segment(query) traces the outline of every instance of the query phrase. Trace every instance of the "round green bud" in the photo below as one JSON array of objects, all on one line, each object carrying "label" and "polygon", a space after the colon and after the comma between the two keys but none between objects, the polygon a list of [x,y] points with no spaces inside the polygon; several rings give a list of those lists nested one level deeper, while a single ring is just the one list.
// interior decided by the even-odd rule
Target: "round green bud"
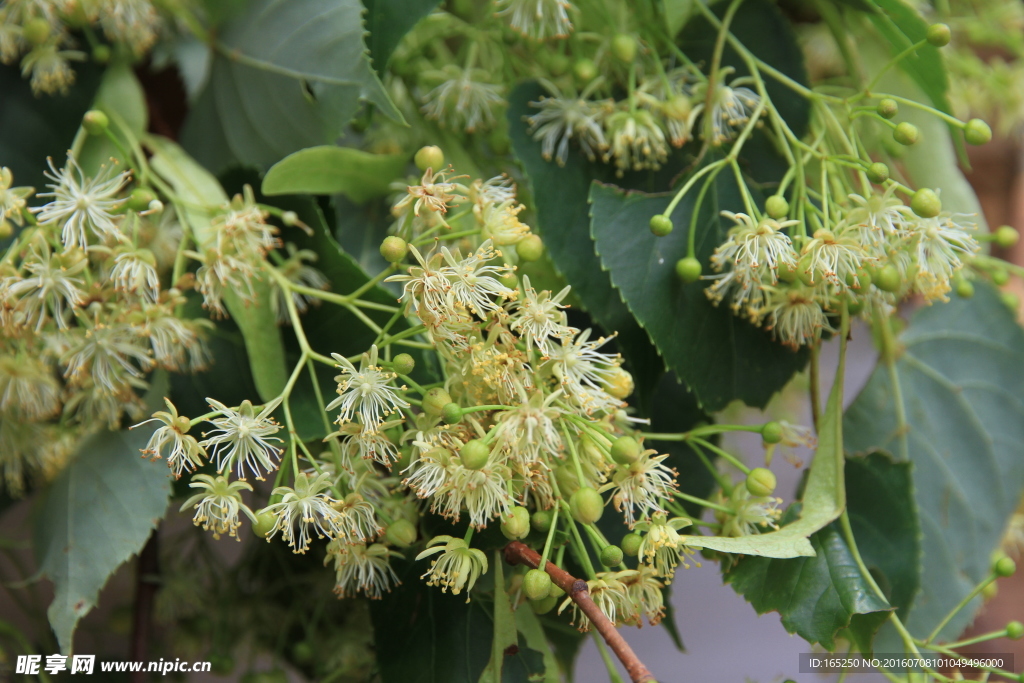
[{"label": "round green bud", "polygon": [[480,470],[485,466],[489,458],[490,450],[488,446],[478,439],[473,439],[466,443],[459,451],[461,465],[467,469],[474,470]]},{"label": "round green bud", "polygon": [[848,312],[850,316],[857,316],[865,309],[865,300],[861,297],[849,297],[847,305]]},{"label": "round green bud", "polygon": [[89,110],[83,117],[82,126],[90,135],[103,135],[109,126],[109,120],[106,114],[99,110]]},{"label": "round green bud", "polygon": [[557,53],[553,53],[548,59],[547,67],[550,74],[557,77],[562,75],[568,71],[570,67],[570,58],[566,55]]},{"label": "round green bud", "polygon": [[502,516],[500,524],[500,528],[504,536],[511,540],[516,540],[524,538],[529,534],[530,528],[530,513],[525,507],[519,506],[514,506],[508,516]]},{"label": "round green bud", "polygon": [[928,27],[926,35],[927,42],[936,47],[942,47],[950,43],[951,37],[951,31],[948,25],[941,23],[936,23]]},{"label": "round green bud", "polygon": [[907,122],[902,122],[898,124],[893,132],[893,139],[901,145],[908,146],[915,144],[919,136],[919,132],[916,126]]},{"label": "round green bud", "polygon": [[299,224],[299,218],[297,213],[293,211],[283,211],[281,217],[282,223],[286,226],[290,227]]},{"label": "round green bud", "polygon": [[1020,300],[1015,293],[1006,291],[1000,293],[1003,304],[1016,313],[1020,307]]},{"label": "round green bud", "polygon": [[700,279],[702,272],[702,267],[700,261],[693,257],[685,257],[677,261],[675,267],[675,272],[677,276],[682,282],[687,284],[695,282]]},{"label": "round green bud", "polygon": [[1013,246],[1019,241],[1019,234],[1017,230],[1008,225],[1003,225],[996,230],[993,237],[996,245],[1005,249]]},{"label": "round green bud", "polygon": [[409,353],[401,353],[394,357],[391,363],[391,367],[394,372],[401,375],[409,375],[415,367],[415,360]]},{"label": "round green bud", "polygon": [[1024,625],[1019,621],[1012,621],[1007,624],[1006,630],[1007,638],[1014,640],[1018,640],[1024,637]]},{"label": "round green bud", "polygon": [[577,60],[573,67],[573,73],[577,80],[582,83],[587,84],[597,77],[598,71],[596,64],[592,60],[584,58]]},{"label": "round green bud", "polygon": [[447,404],[442,408],[441,415],[442,420],[447,424],[452,425],[461,422],[463,415],[462,407],[453,402]]},{"label": "round green bud", "polygon": [[898,103],[894,100],[890,98],[884,98],[877,104],[876,111],[878,115],[886,119],[892,119],[897,115],[899,110]]},{"label": "round green bud", "polygon": [[889,179],[890,171],[888,166],[885,163],[877,162],[870,165],[867,170],[867,176],[872,183],[881,184]]},{"label": "round green bud", "polygon": [[674,228],[673,222],[668,216],[661,214],[656,214],[650,218],[649,225],[651,232],[655,235],[661,237],[666,236],[672,232]]},{"label": "round green bud", "polygon": [[787,283],[793,283],[797,278],[797,268],[784,262],[780,262],[778,267],[777,274],[780,280]]},{"label": "round green bud", "polygon": [[37,46],[43,44],[50,37],[51,31],[51,25],[47,20],[41,17],[35,17],[24,23],[22,27],[22,36],[30,43]]},{"label": "round green bud", "polygon": [[610,451],[610,455],[615,462],[621,465],[629,465],[637,461],[640,457],[643,450],[640,444],[631,436],[625,435],[616,439],[612,444]]},{"label": "round green bud", "polygon": [[1013,559],[1005,556],[997,560],[994,564],[992,570],[996,576],[1004,578],[1013,576],[1016,570],[1016,565]]},{"label": "round green bud", "polygon": [[531,526],[536,532],[545,533],[549,531],[552,524],[553,518],[551,511],[547,510],[539,510],[532,513],[530,520]]},{"label": "round green bud", "polygon": [[531,569],[526,572],[523,582],[523,591],[527,598],[531,600],[542,600],[548,597],[552,583],[551,579],[547,572],[540,569]]},{"label": "round green bud", "polygon": [[541,237],[535,234],[530,234],[520,240],[516,246],[516,252],[520,259],[526,262],[531,262],[539,260],[544,255],[544,244]]},{"label": "round green bud", "polygon": [[554,596],[549,596],[540,600],[530,601],[531,608],[535,614],[541,615],[551,611],[557,603],[558,599]]},{"label": "round green bud", "polygon": [[390,263],[398,263],[405,259],[408,252],[408,245],[406,241],[400,237],[396,236],[388,236],[382,242],[380,248],[380,253],[383,258]]},{"label": "round green bud", "polygon": [[389,525],[385,533],[385,537],[388,542],[400,548],[406,548],[413,544],[417,539],[418,535],[416,527],[409,521],[403,518],[399,518]]},{"label": "round green bud", "polygon": [[746,479],[745,484],[746,488],[751,495],[758,496],[768,496],[772,494],[776,488],[777,482],[776,477],[772,471],[766,468],[759,467],[751,470]]},{"label": "round green bud", "polygon": [[437,146],[424,146],[417,151],[414,158],[415,165],[422,171],[426,171],[428,169],[439,170],[443,167],[444,161],[444,155],[442,150]]},{"label": "round green bud", "polygon": [[873,273],[872,277],[872,281],[874,285],[883,291],[893,293],[899,290],[901,283],[901,278],[898,270],[894,264],[887,263]]},{"label": "round green bud", "polygon": [[772,195],[765,201],[765,211],[772,219],[782,219],[789,213],[789,205],[787,200],[781,195]]},{"label": "round green bud", "polygon": [[761,431],[762,439],[765,443],[774,444],[781,442],[783,435],[783,427],[778,421],[770,421],[762,426]]},{"label": "round green bud", "polygon": [[105,64],[109,62],[112,54],[109,46],[101,44],[93,48],[92,55],[94,61],[101,64]]},{"label": "round green bud", "polygon": [[147,210],[153,214],[157,214],[161,213],[164,209],[164,204],[158,199],[153,199],[149,204]]},{"label": "round green bud", "polygon": [[0,219],[0,240],[9,238],[13,235],[14,231],[14,226],[9,222],[5,220]]},{"label": "round green bud", "polygon": [[611,45],[611,51],[616,58],[622,62],[627,64],[631,63],[636,59],[638,48],[637,40],[632,35],[626,34],[617,34],[612,38]]},{"label": "round green bud", "polygon": [[996,582],[991,582],[983,587],[981,594],[985,602],[988,602],[996,596],[998,592],[998,586]]},{"label": "round green bud", "polygon": [[141,187],[137,187],[131,193],[126,204],[131,209],[135,211],[144,211],[148,209],[151,202],[156,199],[155,195],[148,189]]},{"label": "round green bud", "polygon": [[588,524],[595,523],[601,518],[604,508],[604,502],[601,496],[593,487],[583,486],[576,490],[570,498],[570,511],[574,519],[581,524]]},{"label": "round green bud", "polygon": [[915,192],[911,200],[910,206],[914,213],[923,218],[932,218],[938,216],[942,209],[941,201],[937,193],[929,188],[921,188]]},{"label": "round green bud", "polygon": [[599,558],[602,565],[609,567],[613,567],[619,565],[623,560],[624,554],[622,549],[615,545],[609,545],[601,550]]},{"label": "round green bud", "polygon": [[260,538],[266,538],[273,530],[277,523],[277,516],[272,512],[264,511],[256,512],[256,521],[252,526],[252,530],[255,535]]},{"label": "round green bud", "polygon": [[635,558],[639,553],[642,541],[642,537],[639,533],[631,532],[625,535],[621,541],[620,546],[624,554]]},{"label": "round green bud", "polygon": [[975,118],[968,121],[964,129],[965,140],[969,144],[977,146],[986,144],[992,140],[992,131],[989,125],[985,121]]},{"label": "round green bud", "polygon": [[997,268],[992,270],[990,274],[993,283],[998,286],[1004,286],[1009,280],[1009,274],[1007,270],[1003,268]]},{"label": "round green bud", "polygon": [[959,279],[956,283],[955,290],[958,296],[962,298],[972,298],[975,292],[975,289],[972,283],[966,279]]},{"label": "round green bud", "polygon": [[565,591],[556,584],[552,583],[549,593],[552,597],[559,599],[565,596]]},{"label": "round green bud", "polygon": [[434,387],[426,392],[423,398],[422,407],[427,414],[437,417],[440,416],[445,406],[453,402],[447,391],[441,387]]}]

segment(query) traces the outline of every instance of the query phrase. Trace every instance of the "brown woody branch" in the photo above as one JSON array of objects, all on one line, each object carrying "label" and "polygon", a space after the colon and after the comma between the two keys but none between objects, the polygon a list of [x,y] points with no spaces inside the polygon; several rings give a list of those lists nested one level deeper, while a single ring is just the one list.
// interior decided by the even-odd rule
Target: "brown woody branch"
[{"label": "brown woody branch", "polygon": [[[557,586],[566,592],[570,598],[588,618],[624,666],[633,683],[656,683],[654,676],[639,659],[608,617],[603,613],[590,596],[587,582],[574,577],[549,561],[543,569]],[[510,565],[523,564],[533,568],[539,568],[541,558],[538,553],[519,541],[513,541],[506,546],[504,552],[505,559]]]}]

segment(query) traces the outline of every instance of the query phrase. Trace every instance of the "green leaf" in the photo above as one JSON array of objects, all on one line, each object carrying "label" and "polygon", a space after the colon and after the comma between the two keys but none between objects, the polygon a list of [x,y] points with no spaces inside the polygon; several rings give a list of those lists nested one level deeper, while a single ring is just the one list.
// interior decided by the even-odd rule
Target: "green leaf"
[{"label": "green leaf", "polygon": [[523,604],[514,612],[516,625],[528,648],[529,648],[542,654],[544,675],[540,680],[544,683],[561,683],[558,661],[547,638],[543,628],[537,616],[528,605]]},{"label": "green leaf", "polygon": [[383,72],[392,54],[404,35],[417,23],[438,5],[439,0],[362,0],[367,9],[366,26],[368,30],[367,44],[370,56],[377,71]]},{"label": "green leaf", "polygon": [[103,431],[90,436],[82,443],[70,465],[55,479],[40,502],[34,528],[34,547],[41,573],[49,577],[55,585],[55,595],[47,613],[63,654],[71,653],[74,630],[79,620],[95,606],[99,592],[109,576],[124,562],[140,550],[164,514],[170,491],[168,471],[164,464],[140,457],[139,449],[145,446],[149,433],[145,430],[112,432]]},{"label": "green leaf", "polygon": [[[1020,445],[1024,440],[1024,333],[994,288],[978,280],[974,297],[923,307],[914,314],[899,341],[902,350],[891,369],[881,362],[854,403],[849,407],[845,420],[846,447],[849,453],[885,449],[899,461],[914,463],[914,494],[923,535],[921,589],[905,621],[912,634],[926,637],[942,618],[988,574],[990,553],[997,548],[1008,518],[1014,512],[1024,489],[1024,459],[1020,455]],[[956,615],[942,632],[942,637],[953,638],[971,621],[978,602]],[[900,426],[898,414],[906,415],[906,426]]]},{"label": "green leaf", "polygon": [[272,166],[267,172],[262,182],[262,192],[267,195],[298,194],[343,194],[357,203],[363,203],[370,199],[383,196],[388,193],[390,183],[402,173],[409,158],[404,154],[378,155],[351,148],[328,145],[305,149],[291,154]]},{"label": "green leaf", "polygon": [[694,4],[696,0],[663,0],[662,3],[666,26],[669,36],[675,36],[695,12]]},{"label": "green leaf", "polygon": [[506,654],[510,649],[513,653],[518,651],[518,642],[516,620],[511,606],[511,602],[505,588],[504,569],[504,562],[501,550],[495,550],[492,566],[494,573],[493,635],[490,660],[479,678],[479,683],[501,683]]},{"label": "green leaf", "polygon": [[[138,140],[145,132],[148,125],[148,111],[143,90],[129,64],[124,61],[110,65],[104,73],[92,107],[106,113],[110,122],[110,131],[128,148],[128,138],[123,130],[127,129],[133,140]],[[123,165],[126,161],[112,141],[105,136],[90,136],[86,140],[78,157],[79,164],[87,174],[95,173],[112,158],[118,159]]]},{"label": "green leaf", "polygon": [[[672,198],[672,194],[652,195],[624,192],[618,188],[595,183],[591,189],[591,230],[602,265],[636,319],[642,325],[671,369],[690,387],[706,410],[718,411],[737,398],[753,406],[764,407],[770,399],[807,362],[806,352],[795,352],[772,340],[768,333],[733,314],[728,306],[714,306],[705,295],[706,280],[686,285],[680,282],[674,271],[676,262],[687,255],[688,229],[698,190],[691,191],[679,204],[671,216],[676,227],[667,237],[656,237],[648,227],[650,217],[663,212]],[[731,174],[726,171],[719,174],[705,197],[697,223],[696,254],[706,268],[714,248],[724,240],[728,227],[719,219],[721,210],[743,211],[743,204]]]},{"label": "green leaf", "polygon": [[[192,230],[200,252],[213,243],[215,236],[212,231],[211,218],[230,201],[219,182],[176,144],[162,137],[152,135],[145,137],[145,144],[154,153],[150,162],[153,170],[172,186],[182,204],[180,209]],[[285,364],[283,343],[270,302],[273,295],[270,283],[265,279],[254,283],[255,300],[247,303],[233,292],[227,290],[223,297],[228,310],[243,335],[252,373],[260,398],[268,402],[280,394],[287,382],[288,374]]]},{"label": "green leaf", "polygon": [[187,120],[182,135],[183,143],[204,166],[218,172],[234,161],[244,165],[267,166],[300,149],[316,145],[333,143],[356,111],[362,98],[368,99],[397,121],[403,120],[370,66],[363,40],[362,7],[358,0],[255,0],[242,15],[234,18],[220,28],[218,48],[213,60],[210,79]]}]

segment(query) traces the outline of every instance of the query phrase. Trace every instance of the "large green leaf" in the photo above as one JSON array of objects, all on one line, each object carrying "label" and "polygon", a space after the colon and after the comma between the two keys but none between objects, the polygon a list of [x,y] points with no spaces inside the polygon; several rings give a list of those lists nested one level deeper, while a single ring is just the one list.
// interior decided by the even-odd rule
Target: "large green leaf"
[{"label": "large green leaf", "polygon": [[[707,410],[716,411],[738,398],[750,405],[761,407],[806,363],[806,352],[795,352],[772,340],[768,333],[733,314],[728,306],[714,306],[705,295],[706,280],[684,285],[674,273],[675,262],[687,255],[688,229],[697,191],[688,193],[671,214],[676,227],[668,237],[655,237],[648,227],[650,217],[664,211],[672,198],[671,194],[651,195],[624,192],[618,188],[595,183],[591,189],[591,231],[601,263],[637,321],[643,326],[669,366],[687,383]],[[722,210],[742,211],[743,205],[731,173],[722,172],[707,193],[697,221],[696,256],[706,265],[715,247],[724,240],[728,228],[719,217]]]},{"label": "large green leaf", "polygon": [[[144,133],[148,125],[148,111],[144,92],[130,65],[124,62],[118,62],[108,67],[103,76],[92,107],[106,113],[110,121],[110,131],[129,149],[130,141],[137,141]],[[90,136],[86,139],[77,160],[86,173],[94,173],[113,158],[124,164],[125,159],[111,140],[105,136]]]},{"label": "large green leaf", "polygon": [[351,148],[328,145],[309,148],[293,153],[272,166],[267,172],[262,183],[262,192],[267,195],[298,194],[342,194],[359,203],[388,194],[390,182],[402,174],[408,159],[407,155],[378,155]]},{"label": "large green leaf", "polygon": [[367,44],[374,67],[380,72],[384,70],[392,54],[403,36],[420,20],[438,5],[439,0],[362,0],[367,9],[366,26],[368,30]]},{"label": "large green leaf", "polygon": [[[1024,438],[1024,333],[993,287],[978,282],[975,296],[917,310],[900,339],[901,350],[893,368],[880,364],[854,403],[849,407],[845,420],[846,447],[849,453],[883,449],[914,465],[915,498],[923,533],[921,590],[905,621],[913,634],[924,637],[988,572],[990,553],[997,547],[1007,520],[1018,504],[1024,487],[1024,461],[1019,452]],[[954,637],[971,621],[977,602],[957,615],[942,632],[944,637]],[[899,424],[900,412],[906,416],[906,426]]]},{"label": "large green leaf", "polygon": [[[269,282],[262,280],[254,283],[255,298],[248,303],[232,291],[224,292],[224,301],[231,316],[242,333],[255,385],[262,400],[269,401],[278,396],[287,382],[288,374],[285,364],[283,343],[270,302],[273,293]],[[151,168],[173,187],[182,204],[181,209],[201,252],[215,239],[211,225],[211,217],[228,203],[228,197],[218,181],[175,143],[165,138],[152,135],[145,137],[145,144],[153,153]]]},{"label": "large green leaf", "polygon": [[182,138],[185,145],[205,167],[219,171],[232,162],[265,167],[304,147],[333,143],[358,108],[360,99],[367,98],[396,120],[402,119],[370,66],[363,39],[362,6],[358,0],[256,0],[240,15],[221,27],[209,81],[187,120]]},{"label": "large green leaf", "polygon": [[109,576],[124,562],[139,551],[164,515],[170,491],[168,471],[164,464],[140,457],[139,450],[145,445],[149,435],[147,430],[100,432],[84,440],[70,465],[55,479],[40,502],[34,528],[34,547],[41,573],[49,577],[55,585],[55,597],[48,610],[48,617],[64,654],[71,652],[73,633],[78,621],[96,605],[99,592]]}]

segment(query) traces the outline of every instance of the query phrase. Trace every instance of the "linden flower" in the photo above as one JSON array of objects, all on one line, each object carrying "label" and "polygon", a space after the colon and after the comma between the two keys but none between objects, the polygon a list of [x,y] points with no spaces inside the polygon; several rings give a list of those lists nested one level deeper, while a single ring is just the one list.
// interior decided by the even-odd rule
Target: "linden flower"
[{"label": "linden flower", "polygon": [[485,238],[500,246],[505,246],[515,244],[519,242],[530,233],[530,228],[519,220],[518,214],[526,208],[522,205],[515,206],[513,202],[509,201],[500,204],[488,203],[482,209],[478,206],[473,207],[482,224],[481,235]]},{"label": "linden flower", "polygon": [[342,501],[336,501],[331,504],[338,514],[330,519],[330,523],[333,531],[332,535],[349,543],[356,543],[370,541],[377,537],[382,530],[376,522],[374,508],[360,493],[351,493]]},{"label": "linden flower", "polygon": [[615,508],[623,512],[627,524],[631,528],[636,524],[637,516],[644,517],[653,512],[663,512],[662,503],[670,499],[677,485],[675,480],[676,472],[662,463],[669,455],[658,455],[656,450],[646,450],[637,461],[627,466],[619,466],[610,482],[601,487],[600,492],[611,490],[615,491],[612,498]]},{"label": "linden flower", "polygon": [[150,250],[141,248],[123,251],[116,256],[109,277],[114,283],[115,291],[136,296],[141,300],[153,303],[159,298],[160,284],[156,268],[156,259]]},{"label": "linden flower", "polygon": [[87,268],[88,262],[86,258],[78,258],[66,266],[60,257],[52,255],[47,247],[35,244],[21,265],[30,274],[23,278],[13,275],[2,280],[3,299],[16,300],[16,308],[20,316],[20,325],[27,328],[34,326],[36,332],[40,331],[51,313],[59,329],[68,329],[68,313],[84,301],[82,289],[84,282],[78,275]]},{"label": "linden flower", "polygon": [[417,555],[415,559],[420,560],[438,553],[443,555],[433,560],[430,569],[420,578],[428,578],[427,586],[441,586],[444,593],[451,589],[454,596],[465,590],[467,591],[467,604],[470,600],[469,593],[480,576],[488,571],[488,563],[486,555],[481,550],[470,548],[464,540],[445,535],[434,537],[427,545],[427,549]]},{"label": "linden flower", "polygon": [[276,236],[277,228],[265,222],[269,214],[256,203],[254,193],[251,186],[245,184],[242,195],[235,195],[223,211],[211,218],[211,225],[216,235],[216,248],[221,254],[236,256],[244,260],[259,260],[267,253],[280,245],[280,241]]},{"label": "linden flower", "polygon": [[245,490],[253,491],[247,482],[239,480],[230,483],[225,477],[218,475],[216,477],[205,474],[195,474],[189,484],[190,488],[199,489],[203,491],[192,496],[181,506],[180,512],[193,507],[197,510],[193,520],[194,524],[206,530],[212,530],[215,539],[219,539],[221,534],[227,533],[231,537],[237,537],[236,533],[240,523],[238,516],[240,511],[255,521],[252,514],[242,501],[240,491]]},{"label": "linden flower", "polygon": [[203,465],[203,457],[206,453],[193,436],[188,434],[191,424],[187,417],[179,416],[176,408],[167,397],[164,400],[169,412],[162,411],[155,412],[151,418],[134,425],[130,429],[136,428],[154,421],[162,423],[152,434],[146,445],[141,451],[144,455],[149,455],[155,458],[164,458],[177,480],[183,473],[194,470]]},{"label": "linden flower", "polygon": [[213,323],[202,319],[183,320],[175,317],[172,310],[166,307],[161,306],[148,309],[145,321],[135,327],[140,337],[149,339],[154,358],[161,367],[176,372],[195,372],[207,368],[211,359],[211,353],[202,336],[202,331]]},{"label": "linden flower", "polygon": [[711,112],[712,144],[720,145],[735,137],[738,129],[747,124],[753,112],[760,103],[760,95],[745,87],[735,87],[736,80],[732,86],[725,85],[724,78],[732,69],[728,68],[721,72],[720,79],[721,84],[717,86],[713,99]]},{"label": "linden flower", "polygon": [[504,103],[501,93],[501,86],[485,82],[489,75],[484,69],[463,68],[449,63],[444,70],[445,81],[424,96],[423,113],[429,118],[437,120],[447,127],[472,132],[481,127],[490,128],[495,122],[494,108]]},{"label": "linden flower", "polygon": [[383,431],[400,424],[400,421],[393,421],[381,425],[374,429],[365,428],[362,424],[351,422],[344,425],[339,430],[328,435],[323,441],[338,437],[342,438],[341,444],[345,467],[350,470],[353,468],[352,462],[353,458],[372,460],[390,468],[393,462],[399,459],[398,448]]},{"label": "linden flower", "polygon": [[603,154],[606,162],[614,157],[617,169],[616,173],[620,176],[627,170],[659,169],[668,156],[668,144],[664,133],[649,111],[641,109],[630,111],[620,111],[613,114],[608,118],[607,125],[610,142],[608,150]]},{"label": "linden flower", "polygon": [[7,419],[36,421],[43,420],[53,416],[61,410],[61,389],[54,375],[53,369],[39,358],[22,353],[0,356],[0,411]]},{"label": "linden flower", "polygon": [[39,193],[38,197],[53,197],[51,202],[37,209],[39,223],[45,225],[57,225],[61,230],[62,241],[66,249],[88,246],[88,231],[103,239],[110,238],[121,242],[125,239],[117,225],[112,211],[123,201],[117,197],[128,180],[131,172],[126,171],[112,176],[113,166],[105,167],[95,178],[86,177],[76,160],[69,155],[66,166],[59,171],[54,167],[52,159],[48,160],[50,170],[44,174],[55,183],[47,185],[53,192]]},{"label": "linden flower", "polygon": [[736,485],[733,490],[729,500],[729,505],[735,510],[735,514],[727,517],[722,529],[723,535],[739,537],[759,533],[761,527],[775,529],[779,528],[777,522],[781,515],[778,505],[782,502],[781,498],[766,496],[752,496],[744,485]]},{"label": "linden flower", "polygon": [[900,200],[894,196],[897,186],[893,184],[881,194],[876,193],[867,198],[856,194],[847,195],[854,206],[847,214],[844,220],[845,225],[856,233],[860,244],[864,247],[879,246],[884,243],[884,237],[891,235],[902,235],[908,223],[912,223],[914,219],[911,210]]},{"label": "linden flower", "polygon": [[420,265],[410,267],[407,274],[387,277],[386,282],[404,282],[402,295],[399,300],[405,304],[407,310],[416,314],[429,327],[436,329],[453,314],[454,304],[450,295],[451,284],[446,276],[446,269],[442,267],[443,255],[435,254],[426,261],[414,246],[410,245],[409,250]]},{"label": "linden flower", "polygon": [[312,478],[304,472],[300,472],[294,482],[294,487],[281,486],[273,489],[272,496],[281,496],[280,501],[266,507],[264,511],[276,516],[276,524],[267,536],[268,541],[280,531],[283,538],[295,553],[302,554],[307,550],[311,539],[310,534],[311,527],[318,538],[334,537],[335,526],[341,514],[331,505],[338,501],[324,492],[330,489],[332,484],[330,475],[324,472]]},{"label": "linden flower", "polygon": [[207,437],[199,444],[208,449],[212,448],[212,454],[217,460],[217,470],[221,473],[235,464],[237,477],[244,480],[245,468],[249,468],[257,480],[263,480],[261,469],[268,473],[278,468],[273,459],[279,458],[282,449],[270,443],[275,442],[281,443],[281,439],[273,436],[281,427],[269,416],[277,408],[281,401],[277,399],[265,405],[258,414],[247,399],[235,410],[207,397],[207,401],[221,416],[208,420],[218,428],[202,436]]},{"label": "linden flower", "polygon": [[457,249],[454,253],[446,247],[442,247],[440,252],[448,266],[442,271],[450,283],[449,295],[452,301],[473,313],[482,316],[488,312],[500,310],[500,306],[490,297],[514,299],[517,292],[500,283],[495,277],[502,277],[509,273],[511,269],[505,264],[492,266],[491,261],[502,254],[493,248],[492,240],[485,240],[476,251],[463,259]]},{"label": "linden flower", "polygon": [[368,547],[363,543],[347,545],[336,539],[328,543],[327,554],[324,560],[325,566],[333,560],[336,574],[336,583],[334,591],[340,598],[353,597],[360,593],[371,599],[381,599],[385,591],[390,592],[392,586],[400,584],[397,575],[391,567],[389,561],[394,553],[381,544],[373,544]]},{"label": "linden flower", "polygon": [[800,286],[793,286],[788,288],[773,291],[769,299],[767,312],[768,320],[766,327],[772,331],[774,338],[793,348],[816,343],[823,331],[835,332],[828,322],[827,317],[814,295],[814,290]]},{"label": "linden flower", "polygon": [[567,326],[567,316],[563,311],[567,306],[560,303],[570,294],[571,286],[566,286],[555,296],[547,289],[539,293],[532,287],[528,276],[524,276],[522,289],[523,297],[510,305],[511,318],[508,328],[526,341],[528,349],[535,347],[547,356],[552,348],[560,341],[570,337],[579,330]]},{"label": "linden flower", "polygon": [[403,484],[411,489],[420,498],[426,498],[432,496],[445,487],[450,479],[449,467],[452,463],[452,452],[446,448],[437,446],[435,441],[421,432],[412,444],[420,450],[419,457],[410,464],[402,473],[411,472],[410,476],[403,480]]},{"label": "linden flower", "polygon": [[551,458],[559,458],[563,447],[562,438],[554,422],[564,413],[563,409],[550,405],[561,396],[561,391],[554,391],[545,398],[539,391],[534,393],[516,408],[497,412],[495,416],[495,442],[500,444],[512,454],[512,458],[526,465],[534,463],[541,459],[542,453]]},{"label": "linden flower", "polygon": [[81,384],[87,375],[98,387],[114,393],[127,384],[141,388],[145,386],[144,375],[154,365],[148,349],[141,345],[143,341],[131,325],[117,323],[108,325],[100,323],[88,327],[75,329],[68,351],[60,359],[66,365],[64,375],[72,383]]},{"label": "linden flower", "polygon": [[771,219],[764,219],[755,225],[751,217],[745,214],[723,211],[721,215],[736,222],[725,242],[718,246],[711,258],[712,265],[719,274],[707,278],[715,280],[713,285],[705,290],[706,295],[718,305],[731,292],[733,300],[732,307],[737,312],[742,311],[755,320],[760,318],[767,296],[764,284],[777,284],[779,267],[796,268],[797,255],[788,236],[780,230],[798,222],[794,221],[777,222]]},{"label": "linden flower", "polygon": [[252,302],[256,297],[254,281],[260,278],[260,270],[263,265],[262,260],[254,258],[244,259],[211,248],[200,258],[203,265],[198,268],[195,275],[197,287],[204,298],[203,307],[208,309],[214,317],[226,317],[227,313],[223,304],[223,293],[230,290],[245,302]]},{"label": "linden flower", "polygon": [[149,0],[106,0],[98,17],[101,27],[111,42],[128,45],[136,56],[140,56],[150,49],[157,38],[157,31],[160,27],[161,19]]},{"label": "linden flower", "polygon": [[[590,597],[611,622],[618,624],[633,624],[639,626],[640,620],[638,605],[631,596],[624,579],[631,579],[635,569],[619,572],[598,572],[595,579],[587,581]],[[579,630],[584,632],[589,630],[591,623],[589,619],[568,595],[558,609],[559,614],[571,604],[573,608],[573,622]]]},{"label": "linden flower", "polygon": [[23,77],[31,76],[31,85],[34,95],[59,93],[66,93],[71,85],[75,82],[75,72],[70,68],[69,60],[83,60],[87,57],[83,52],[71,50],[60,50],[58,41],[54,40],[45,44],[34,47],[22,60],[21,64]]},{"label": "linden flower", "polygon": [[26,200],[35,190],[31,187],[12,187],[13,181],[13,174],[9,168],[0,166],[0,224],[5,219],[10,219],[17,225],[23,225],[22,212],[26,205]]},{"label": "linden flower", "polygon": [[634,572],[623,578],[623,582],[628,586],[628,595],[653,627],[663,619],[665,611],[663,590],[665,585],[658,577],[656,570],[649,566],[641,564]]},{"label": "linden flower", "polygon": [[435,494],[431,509],[455,522],[459,521],[463,508],[469,513],[471,525],[478,529],[484,528],[489,520],[503,514],[508,514],[513,503],[506,484],[511,477],[506,467],[489,464],[481,469],[473,470],[465,468],[457,461],[452,461],[446,486]]},{"label": "linden flower", "polygon": [[488,206],[510,204],[516,200],[516,187],[513,181],[505,173],[485,181],[480,179],[474,180],[469,190],[470,196],[474,204],[474,214],[479,217]]},{"label": "linden flower", "polygon": [[949,288],[948,279],[963,266],[962,257],[968,256],[978,251],[980,247],[970,232],[977,227],[972,224],[961,224],[953,214],[945,212],[934,218],[919,219],[913,230],[914,252],[918,272],[915,281],[915,287],[929,299],[941,298]]},{"label": "linden flower", "polygon": [[602,124],[605,108],[601,105],[580,97],[566,97],[552,88],[554,96],[541,98],[538,102],[531,102],[530,106],[538,108],[539,112],[527,118],[533,138],[541,142],[542,157],[549,161],[554,157],[559,166],[564,166],[568,158],[570,140],[575,139],[586,156],[592,161],[608,147]]},{"label": "linden flower", "polygon": [[450,205],[460,203],[465,200],[464,194],[468,193],[468,189],[464,185],[451,181],[466,176],[454,176],[449,180],[450,170],[441,170],[435,171],[429,167],[423,174],[420,185],[412,186],[407,186],[407,194],[393,206],[392,213],[399,216],[403,215],[408,211],[408,207],[412,206],[414,215],[419,216],[422,210],[442,214],[446,213]]},{"label": "linden flower", "polygon": [[590,342],[591,329],[586,329],[578,334],[575,339],[563,338],[560,345],[553,345],[549,352],[550,361],[553,365],[555,375],[559,378],[565,395],[578,403],[589,413],[595,410],[604,410],[618,407],[619,401],[605,392],[605,386],[615,379],[616,372],[621,363],[621,356],[602,353],[597,350],[611,339],[602,337]]},{"label": "linden flower", "polygon": [[638,531],[646,531],[640,545],[639,558],[654,569],[657,576],[666,577],[666,583],[670,583],[677,566],[681,563],[688,568],[684,555],[693,554],[693,550],[687,547],[678,534],[678,530],[690,526],[691,520],[679,516],[668,521],[666,513],[659,512],[652,515],[650,520],[637,523],[634,528]]},{"label": "linden flower", "polygon": [[568,13],[576,9],[567,0],[497,0],[497,15],[505,17],[512,29],[529,38],[537,40],[544,40],[552,37],[561,38],[567,37],[573,28]]},{"label": "linden flower", "polygon": [[803,247],[799,268],[807,273],[812,284],[819,278],[823,278],[837,287],[844,288],[850,283],[855,283],[858,275],[862,270],[866,254],[857,241],[850,236],[841,233],[837,235],[830,230],[820,229],[814,232],[813,239]]},{"label": "linden flower", "polygon": [[370,430],[377,430],[386,417],[409,405],[390,384],[396,375],[378,366],[378,351],[376,345],[372,345],[369,353],[363,353],[358,370],[347,358],[337,354],[332,354],[343,373],[335,378],[339,385],[337,392],[339,396],[326,406],[327,410],[342,408],[336,423],[344,425],[358,415],[363,429]]}]

